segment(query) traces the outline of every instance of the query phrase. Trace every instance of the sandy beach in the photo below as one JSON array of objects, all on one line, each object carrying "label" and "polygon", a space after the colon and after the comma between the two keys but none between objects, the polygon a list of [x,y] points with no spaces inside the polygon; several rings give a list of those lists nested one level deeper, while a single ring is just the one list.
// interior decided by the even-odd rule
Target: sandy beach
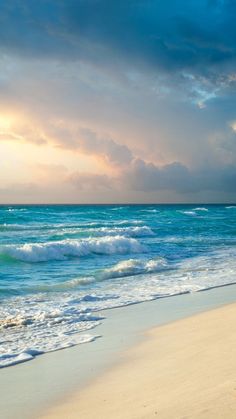
[{"label": "sandy beach", "polygon": [[216,309],[149,330],[146,334],[142,342],[125,352],[122,360],[107,372],[101,375],[82,391],[75,392],[63,402],[39,417],[45,419],[109,418],[126,419],[151,418],[157,417],[162,419],[213,418],[236,418],[236,359],[235,355],[236,345],[236,331],[235,322],[236,304],[231,304],[220,308]]}]

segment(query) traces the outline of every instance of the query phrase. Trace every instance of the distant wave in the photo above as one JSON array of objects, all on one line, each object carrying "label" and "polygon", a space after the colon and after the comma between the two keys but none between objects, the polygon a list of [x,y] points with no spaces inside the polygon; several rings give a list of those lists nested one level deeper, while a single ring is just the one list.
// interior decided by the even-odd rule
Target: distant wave
[{"label": "distant wave", "polygon": [[140,212],[142,212],[155,213],[160,212],[156,209],[144,209],[140,210]]},{"label": "distant wave", "polygon": [[50,239],[57,240],[57,239],[77,237],[82,234],[82,235],[87,234],[85,235],[95,237],[108,236],[118,236],[116,235],[131,237],[143,237],[154,236],[155,234],[149,227],[145,226],[139,227],[135,226],[131,227],[106,227],[102,226],[94,228],[75,228],[67,229],[63,228],[60,230],[53,230],[48,232],[51,233]]},{"label": "distant wave", "polygon": [[142,220],[135,220],[123,219],[125,220],[117,221],[116,220],[116,224],[119,225],[127,225],[129,226],[131,224],[142,224],[145,222]]},{"label": "distant wave", "polygon": [[117,227],[111,228],[105,227],[101,227],[97,229],[91,229],[90,232],[94,232],[99,235],[105,235],[103,234],[112,235],[122,235],[134,237],[151,236],[155,234],[148,226],[137,226],[133,227]]},{"label": "distant wave", "polygon": [[115,207],[110,209],[113,211],[119,211],[127,208],[123,207],[125,206],[122,207],[121,205],[120,207]]},{"label": "distant wave", "polygon": [[209,210],[207,208],[203,207],[196,207],[198,208],[194,208],[193,211],[201,211],[208,212]]},{"label": "distant wave", "polygon": [[[94,222],[62,224],[58,224],[34,223],[27,224],[13,223],[0,223],[0,231],[41,231],[39,232],[48,231],[50,234],[50,230],[58,234],[60,233],[75,232],[85,231],[90,232],[98,232],[117,235],[118,234],[123,234],[133,236],[146,236],[155,234],[148,226],[135,226],[139,224],[143,224],[143,221],[137,220],[124,220],[113,223],[115,222],[103,221],[102,223]],[[120,227],[113,227],[114,224],[122,226]],[[134,226],[130,226],[130,224],[134,224]]]},{"label": "distant wave", "polygon": [[232,206],[227,206],[224,208],[229,209],[236,209],[236,205]]},{"label": "distant wave", "polygon": [[194,211],[193,211],[187,210],[189,211],[177,211],[183,214],[188,215],[194,216],[198,214]]},{"label": "distant wave", "polygon": [[107,236],[100,238],[93,238],[77,240],[64,240],[55,242],[39,243],[29,243],[22,245],[8,245],[0,247],[0,255],[10,257],[14,259],[26,262],[45,262],[51,260],[64,260],[68,257],[80,257],[92,254],[110,255],[111,254],[120,254],[143,253],[147,251],[146,247],[133,238],[130,238],[117,235],[118,236]]},{"label": "distant wave", "polygon": [[8,208],[7,211],[10,212],[18,212],[27,211],[27,209],[25,208]]}]

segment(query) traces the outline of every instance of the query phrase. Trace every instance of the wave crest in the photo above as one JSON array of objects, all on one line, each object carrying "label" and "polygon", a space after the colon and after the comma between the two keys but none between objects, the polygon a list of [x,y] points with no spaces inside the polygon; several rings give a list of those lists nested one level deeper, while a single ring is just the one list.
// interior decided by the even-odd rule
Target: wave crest
[{"label": "wave crest", "polygon": [[199,211],[208,212],[209,210],[207,208],[203,207],[196,207],[198,208],[194,208],[193,211]]},{"label": "wave crest", "polygon": [[36,262],[44,262],[52,260],[65,260],[69,257],[78,257],[87,256],[93,254],[103,255],[120,254],[142,253],[146,252],[147,248],[134,238],[130,238],[117,235],[118,236],[107,236],[100,238],[92,238],[77,240],[69,240],[69,239],[60,241],[43,243],[28,243],[20,246],[10,245],[2,246],[0,250],[0,254],[7,256],[20,261],[33,263]]},{"label": "wave crest", "polygon": [[105,270],[101,275],[101,279],[109,279],[136,275],[156,272],[163,269],[167,267],[167,261],[163,258],[160,258],[146,261],[144,260],[131,259],[120,262],[111,268]]}]

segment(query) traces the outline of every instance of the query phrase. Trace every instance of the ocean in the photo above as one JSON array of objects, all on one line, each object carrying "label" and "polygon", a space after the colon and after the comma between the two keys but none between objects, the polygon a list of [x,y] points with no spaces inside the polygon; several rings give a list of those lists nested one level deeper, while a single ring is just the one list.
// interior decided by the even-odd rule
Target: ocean
[{"label": "ocean", "polygon": [[92,341],[97,338],[96,327],[105,317],[105,310],[150,300],[206,290],[236,282],[236,205],[201,205],[70,205],[0,206],[0,368],[31,360],[37,355]]}]

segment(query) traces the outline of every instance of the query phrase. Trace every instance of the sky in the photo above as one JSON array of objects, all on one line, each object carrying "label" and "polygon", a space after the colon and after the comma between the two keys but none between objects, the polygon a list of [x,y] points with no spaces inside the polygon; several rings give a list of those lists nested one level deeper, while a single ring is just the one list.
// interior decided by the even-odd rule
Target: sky
[{"label": "sky", "polygon": [[229,0],[0,0],[0,203],[159,203],[236,202],[236,1]]}]

